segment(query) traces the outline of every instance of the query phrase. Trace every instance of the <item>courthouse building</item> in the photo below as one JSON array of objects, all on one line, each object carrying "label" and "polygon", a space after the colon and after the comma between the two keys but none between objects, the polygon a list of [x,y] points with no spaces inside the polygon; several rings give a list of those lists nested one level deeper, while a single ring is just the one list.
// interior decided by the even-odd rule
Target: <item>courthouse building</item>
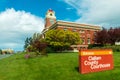
[{"label": "courthouse building", "polygon": [[[101,27],[99,26],[92,25],[86,24],[82,24],[74,22],[62,21],[56,20],[55,12],[53,10],[49,9],[46,14],[45,19],[45,23],[44,30],[42,32],[43,36],[45,32],[51,29],[58,29],[69,30],[74,32],[78,32],[80,35],[80,37],[83,41],[84,42],[80,45],[71,45],[71,47],[75,48],[73,49],[77,48],[78,49],[83,48],[87,48],[88,46],[88,44],[94,44],[94,35],[95,35],[97,31],[101,30]],[[44,35],[43,37],[45,37]]]}]

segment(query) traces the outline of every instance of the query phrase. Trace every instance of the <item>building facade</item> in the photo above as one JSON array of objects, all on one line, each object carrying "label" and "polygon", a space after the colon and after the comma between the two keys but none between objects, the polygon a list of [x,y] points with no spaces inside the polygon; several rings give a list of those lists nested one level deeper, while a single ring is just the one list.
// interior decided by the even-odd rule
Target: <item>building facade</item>
[{"label": "building facade", "polygon": [[94,36],[95,36],[97,31],[101,30],[101,27],[99,26],[85,24],[75,23],[77,22],[72,22],[64,21],[56,20],[55,12],[53,10],[49,9],[46,14],[45,21],[45,26],[43,31],[42,32],[43,35],[47,30],[54,29],[71,30],[69,31],[78,32],[80,35],[81,40],[82,38],[83,43],[80,45],[71,45],[71,47],[84,48],[88,47],[89,44],[94,44]]},{"label": "building facade", "polygon": [[1,50],[1,54],[13,54],[14,52],[14,50],[9,48],[7,49],[3,49]]}]

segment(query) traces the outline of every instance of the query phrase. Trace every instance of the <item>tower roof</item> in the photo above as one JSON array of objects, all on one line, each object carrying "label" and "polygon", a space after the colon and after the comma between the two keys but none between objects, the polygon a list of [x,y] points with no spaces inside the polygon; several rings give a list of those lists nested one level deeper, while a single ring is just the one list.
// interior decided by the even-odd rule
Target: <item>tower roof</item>
[{"label": "tower roof", "polygon": [[54,12],[51,8],[47,11],[50,12]]},{"label": "tower roof", "polygon": [[46,18],[56,18],[55,13],[52,9],[48,9],[47,13],[46,14]]}]

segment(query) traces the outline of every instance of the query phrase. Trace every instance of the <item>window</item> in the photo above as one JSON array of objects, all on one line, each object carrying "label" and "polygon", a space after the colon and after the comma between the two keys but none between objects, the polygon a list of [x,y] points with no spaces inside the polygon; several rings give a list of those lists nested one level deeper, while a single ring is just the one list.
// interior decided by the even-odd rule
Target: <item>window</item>
[{"label": "window", "polygon": [[68,30],[66,29],[68,28],[64,28],[64,31]]},{"label": "window", "polygon": [[95,31],[94,34],[95,35],[98,33]]},{"label": "window", "polygon": [[85,31],[84,30],[80,30],[80,33],[85,33]]},{"label": "window", "polygon": [[87,37],[90,38],[90,30],[87,30]]},{"label": "window", "polygon": [[88,44],[90,44],[90,38],[88,38],[87,41]]},{"label": "window", "polygon": [[76,29],[73,29],[73,32],[76,32]]},{"label": "window", "polygon": [[90,34],[87,34],[87,37],[90,38]]},{"label": "window", "polygon": [[54,22],[54,20],[52,19],[50,19],[50,23],[53,24]]},{"label": "window", "polygon": [[84,45],[85,43],[85,39],[83,37],[82,42]]}]

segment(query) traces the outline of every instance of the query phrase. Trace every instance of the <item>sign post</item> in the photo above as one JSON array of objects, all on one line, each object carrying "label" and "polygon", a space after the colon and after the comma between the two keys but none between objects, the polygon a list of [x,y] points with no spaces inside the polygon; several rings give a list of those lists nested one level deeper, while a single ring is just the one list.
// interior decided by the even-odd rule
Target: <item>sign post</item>
[{"label": "sign post", "polygon": [[113,54],[112,56],[113,53],[111,49],[101,49],[103,50],[99,49],[101,50],[93,49],[89,49],[87,50],[80,50],[79,55],[79,71],[81,74],[93,72],[97,72],[106,70],[110,70],[113,69],[114,65],[113,64]]}]

